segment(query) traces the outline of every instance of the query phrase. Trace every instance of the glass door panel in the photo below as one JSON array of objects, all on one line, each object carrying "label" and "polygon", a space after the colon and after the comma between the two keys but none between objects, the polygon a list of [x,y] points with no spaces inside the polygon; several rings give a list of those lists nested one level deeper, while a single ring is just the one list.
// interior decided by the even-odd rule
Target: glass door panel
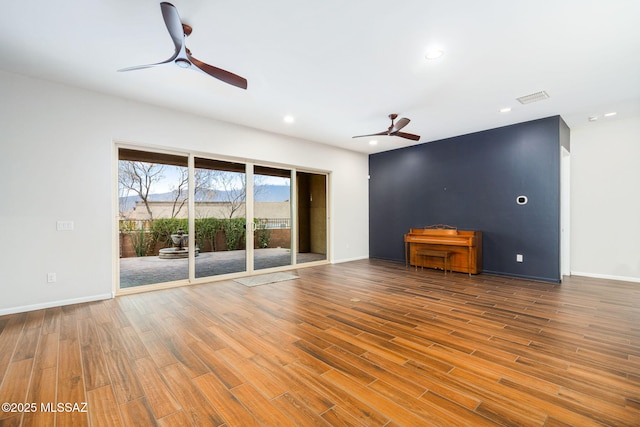
[{"label": "glass door panel", "polygon": [[301,263],[327,260],[327,175],[302,172],[296,172],[297,200],[297,244],[296,263]]},{"label": "glass door panel", "polygon": [[254,235],[254,266],[255,270],[291,265],[293,261],[291,253],[292,244],[291,209],[291,171],[282,169],[260,166],[255,166],[253,187],[254,213],[253,223]]},{"label": "glass door panel", "polygon": [[118,152],[119,232],[120,257],[119,262],[119,285],[121,289],[160,283],[179,281],[188,279],[188,190],[188,158],[184,156],[120,148]]},{"label": "glass door panel", "polygon": [[247,191],[245,168],[244,164],[195,157],[194,162],[194,211],[195,237],[197,249],[195,260],[195,278],[199,278],[246,271],[246,249],[245,245],[246,231],[246,209]]}]

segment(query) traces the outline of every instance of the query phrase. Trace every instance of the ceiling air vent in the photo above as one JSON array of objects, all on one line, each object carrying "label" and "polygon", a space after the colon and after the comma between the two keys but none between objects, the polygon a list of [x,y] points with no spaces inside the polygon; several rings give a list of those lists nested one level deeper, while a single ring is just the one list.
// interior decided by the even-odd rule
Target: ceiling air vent
[{"label": "ceiling air vent", "polygon": [[538,92],[527,95],[517,98],[516,99],[522,104],[527,104],[543,100],[549,98],[549,95],[545,92],[547,91],[542,91]]}]

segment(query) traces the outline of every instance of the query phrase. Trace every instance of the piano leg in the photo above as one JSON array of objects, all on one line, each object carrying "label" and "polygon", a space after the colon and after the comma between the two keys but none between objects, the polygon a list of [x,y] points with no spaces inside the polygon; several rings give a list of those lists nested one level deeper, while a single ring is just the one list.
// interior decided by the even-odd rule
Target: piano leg
[{"label": "piano leg", "polygon": [[408,253],[409,249],[409,243],[407,242],[405,242],[405,267],[408,267],[409,265]]}]

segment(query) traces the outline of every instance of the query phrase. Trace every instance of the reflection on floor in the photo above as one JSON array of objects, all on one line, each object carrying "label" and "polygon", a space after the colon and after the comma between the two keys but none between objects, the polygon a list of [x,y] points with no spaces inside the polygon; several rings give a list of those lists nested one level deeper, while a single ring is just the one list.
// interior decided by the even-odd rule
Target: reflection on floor
[{"label": "reflection on floor", "polygon": [[[120,288],[125,288],[188,279],[188,259],[161,259],[156,256],[144,257],[120,258]],[[206,277],[243,271],[245,270],[245,250],[228,251],[201,253],[195,260],[196,278]],[[290,264],[290,250],[281,248],[269,248],[254,250],[254,269],[257,270]],[[298,253],[295,260],[299,264],[327,259],[325,254],[308,253]]]}]

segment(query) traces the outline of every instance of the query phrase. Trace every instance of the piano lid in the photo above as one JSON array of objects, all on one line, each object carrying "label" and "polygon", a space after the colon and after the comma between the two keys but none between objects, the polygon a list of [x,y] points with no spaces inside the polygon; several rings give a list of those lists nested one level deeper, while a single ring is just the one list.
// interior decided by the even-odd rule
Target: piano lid
[{"label": "piano lid", "polygon": [[459,230],[455,229],[429,228],[420,229],[412,227],[404,237],[405,242],[421,243],[428,244],[459,245],[457,246],[473,246],[476,241],[476,231]]}]

